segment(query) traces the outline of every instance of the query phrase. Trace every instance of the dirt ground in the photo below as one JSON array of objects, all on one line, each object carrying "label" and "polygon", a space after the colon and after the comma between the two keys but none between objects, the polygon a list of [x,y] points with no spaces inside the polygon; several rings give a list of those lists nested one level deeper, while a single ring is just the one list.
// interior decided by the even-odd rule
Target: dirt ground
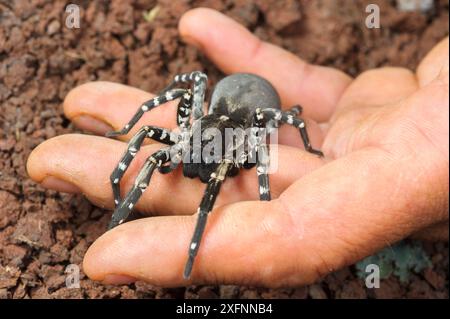
[{"label": "dirt ground", "polygon": [[[34,0],[0,0],[0,298],[301,298],[448,298],[448,243],[424,243],[433,264],[432,268],[412,277],[411,283],[401,284],[395,277],[383,281],[380,289],[367,290],[362,280],[356,277],[354,267],[346,268],[328,276],[315,285],[293,289],[265,289],[235,286],[195,286],[173,289],[161,289],[141,282],[125,286],[105,286],[92,282],[82,274],[81,289],[65,288],[65,267],[69,264],[81,264],[84,253],[90,244],[104,232],[111,213],[95,207],[82,197],[45,190],[30,180],[25,169],[26,160],[31,150],[46,139],[76,130],[62,114],[62,100],[70,89],[87,81],[106,80],[124,83],[150,91],[157,91],[176,73],[198,70],[207,71],[211,86],[223,75],[195,49],[180,42],[176,28],[179,17],[188,9],[200,6],[215,8],[236,19],[262,38],[292,51],[310,62],[337,67],[353,75],[367,69],[384,65],[393,65],[414,68],[428,50],[448,33],[449,3],[443,0],[436,1],[434,10],[425,14],[398,12],[394,1],[276,0],[178,0],[70,1],[81,5],[81,29],[69,29],[64,26],[66,1]],[[381,29],[371,30],[364,27],[366,4],[374,2],[381,6]],[[160,9],[153,21],[147,21],[143,15],[157,5]]]}]

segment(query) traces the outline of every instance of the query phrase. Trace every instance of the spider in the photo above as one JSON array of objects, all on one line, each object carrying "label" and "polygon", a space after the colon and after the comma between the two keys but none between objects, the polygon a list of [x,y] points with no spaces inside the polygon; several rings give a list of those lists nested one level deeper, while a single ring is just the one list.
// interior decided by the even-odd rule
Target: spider
[{"label": "spider", "polygon": [[[194,260],[198,252],[208,215],[212,209],[222,184],[227,176],[236,176],[241,168],[249,169],[255,166],[258,177],[260,200],[271,200],[268,174],[269,162],[269,154],[266,140],[269,133],[282,122],[298,128],[306,150],[319,156],[323,156],[322,152],[313,148],[310,143],[304,121],[297,117],[301,112],[301,106],[294,106],[288,111],[281,111],[279,95],[268,81],[254,74],[240,73],[229,75],[218,82],[211,95],[208,114],[203,114],[203,105],[206,91],[207,77],[203,72],[195,71],[177,75],[171,83],[157,96],[143,103],[128,123],[119,131],[108,132],[105,136],[112,137],[127,134],[144,113],[168,101],[179,99],[177,114],[178,132],[150,125],[143,126],[131,139],[119,163],[110,176],[114,199],[116,207],[109,225],[110,229],[120,224],[126,219],[141,196],[148,186],[152,175],[156,168],[163,174],[171,172],[182,162],[184,176],[192,178],[199,177],[202,182],[207,184],[205,192],[198,209],[198,218],[188,250],[188,257],[184,271],[184,278],[188,279],[192,271]],[[137,176],[131,190],[121,199],[119,182],[146,138],[168,145],[148,157]],[[261,133],[244,137],[238,137],[226,142],[213,162],[209,156],[200,156],[210,140],[211,136],[196,142],[194,136],[199,133],[203,134],[213,127],[223,134],[228,128],[239,129],[257,128]],[[173,88],[178,84],[192,84],[187,88]],[[237,147],[244,145],[242,153],[237,157]],[[189,160],[189,156],[195,160]]]}]

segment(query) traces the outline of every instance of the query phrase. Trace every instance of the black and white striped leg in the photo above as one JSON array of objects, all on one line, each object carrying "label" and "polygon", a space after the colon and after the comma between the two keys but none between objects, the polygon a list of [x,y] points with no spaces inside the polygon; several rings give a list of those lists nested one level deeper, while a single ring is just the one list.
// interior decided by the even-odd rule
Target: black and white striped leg
[{"label": "black and white striped leg", "polygon": [[299,105],[295,105],[291,107],[287,112],[288,112],[294,115],[295,116],[299,116],[302,112],[302,107]]},{"label": "black and white striped leg", "polygon": [[112,137],[127,134],[131,129],[138,121],[144,113],[160,105],[169,101],[174,100],[183,96],[183,95],[189,91],[186,89],[173,89],[168,91],[163,94],[156,97],[143,103],[139,109],[134,115],[131,119],[121,130],[108,132],[106,135],[108,137]]},{"label": "black and white striped leg", "polygon": [[288,112],[282,112],[281,121],[282,122],[293,126],[298,128],[305,148],[308,152],[315,154],[322,157],[323,153],[320,151],[313,148],[312,148],[306,128],[306,124],[304,120],[300,118],[298,118]]},{"label": "black and white striped leg", "polygon": [[190,128],[191,124],[190,125],[190,121],[192,110],[192,94],[190,90],[188,90],[182,97],[178,105],[177,112],[177,123],[178,127],[182,130]]},{"label": "black and white striped leg", "polygon": [[192,89],[193,93],[192,106],[192,110],[193,118],[197,119],[203,116],[203,105],[205,98],[206,89],[207,81],[207,76],[205,73],[198,71],[193,71],[195,72],[181,74],[174,76],[174,83],[186,83],[193,82]]},{"label": "black and white striped leg", "polygon": [[291,112],[287,112],[272,108],[266,109],[257,109],[255,114],[255,118],[254,120],[256,125],[260,125],[265,122],[266,123],[270,120],[280,121],[280,122],[291,125],[298,128],[305,148],[309,152],[315,154],[322,157],[324,155],[321,151],[314,149],[311,145],[306,127],[305,121],[303,119],[297,118]]},{"label": "black and white striped leg", "polygon": [[171,152],[170,156],[171,158],[170,162],[166,165],[159,167],[159,172],[163,174],[167,174],[175,170],[182,161],[183,154],[184,148],[185,143],[181,140],[171,148]]},{"label": "black and white striped leg", "polygon": [[188,83],[193,82],[193,100],[192,107],[194,119],[197,119],[203,116],[203,104],[205,97],[206,88],[207,80],[207,76],[205,73],[198,71],[194,71],[194,72],[178,74],[174,77],[174,80],[165,88],[160,92],[163,93],[173,88],[176,84],[183,83]]},{"label": "black and white striped leg", "polygon": [[184,271],[184,278],[188,279],[191,273],[196,255],[197,255],[206,224],[208,216],[213,207],[220,190],[222,184],[228,172],[232,167],[231,161],[223,161],[218,167],[214,173],[212,173],[207,185],[206,189],[198,210],[198,217],[197,222],[191,242],[189,247],[188,258]]},{"label": "black and white striped leg", "polygon": [[150,179],[155,169],[162,166],[162,165],[170,160],[170,147],[166,147],[158,151],[149,157],[144,164],[139,173],[135,181],[133,186],[126,196],[125,196],[124,200],[119,203],[114,212],[111,220],[108,229],[111,229],[121,224],[129,215],[135,205],[136,204],[147,187],[149,185]]},{"label": "black and white striped leg", "polygon": [[269,179],[268,173],[270,162],[270,158],[268,149],[267,144],[263,143],[258,146],[257,155],[257,162],[256,169],[258,177],[259,189],[260,200],[265,201],[270,201],[271,199]]},{"label": "black and white striped leg", "polygon": [[306,150],[311,153],[315,154],[321,157],[325,156],[324,155],[322,151],[314,149],[311,145],[306,128],[304,120],[300,119],[295,119],[293,125],[299,128],[301,137]]},{"label": "black and white striped leg", "polygon": [[[304,120],[300,119],[296,119],[294,120],[293,121],[293,125],[298,127],[300,131],[301,137],[306,149],[310,152],[323,157],[323,153],[321,151],[313,149],[310,143]],[[302,108],[300,105],[296,105],[291,108],[288,112],[292,114],[296,117],[302,113]]]},{"label": "black and white striped leg", "polygon": [[137,132],[129,142],[126,150],[118,164],[111,174],[110,178],[113,192],[114,200],[115,205],[117,206],[121,200],[120,195],[120,181],[125,173],[136,154],[140,149],[142,144],[146,138],[151,138],[158,142],[163,143],[169,145],[173,145],[176,138],[175,133],[169,131],[165,129],[152,126],[144,126]]}]

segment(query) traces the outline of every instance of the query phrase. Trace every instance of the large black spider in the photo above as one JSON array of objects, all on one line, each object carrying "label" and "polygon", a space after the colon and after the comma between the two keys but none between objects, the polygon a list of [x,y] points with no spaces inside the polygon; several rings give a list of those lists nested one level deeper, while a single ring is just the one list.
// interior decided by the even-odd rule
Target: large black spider
[{"label": "large black spider", "polygon": [[[322,156],[321,152],[312,148],[303,120],[297,117],[301,112],[301,107],[295,106],[288,111],[281,111],[279,95],[268,81],[256,75],[242,73],[230,75],[219,81],[212,93],[208,114],[204,116],[203,109],[207,80],[205,73],[196,71],[175,76],[174,81],[157,96],[143,103],[131,120],[120,131],[108,132],[109,137],[127,134],[145,112],[168,101],[180,98],[177,113],[177,121],[179,132],[169,131],[163,128],[147,125],[143,127],[132,137],[125,152],[118,165],[110,175],[116,208],[109,226],[110,229],[120,224],[126,219],[149,184],[151,176],[156,168],[162,173],[167,173],[175,169],[180,162],[183,166],[183,174],[189,178],[199,177],[202,182],[208,184],[198,210],[198,219],[188,251],[188,257],[183,276],[189,279],[208,216],[213,207],[221,186],[226,177],[238,174],[240,168],[250,168],[255,166],[258,177],[260,200],[271,200],[268,174],[269,160],[266,136],[279,122],[293,125],[299,129],[302,140],[307,151]],[[126,197],[121,201],[119,183],[124,174],[146,137],[168,145],[148,157]],[[213,127],[225,137],[225,130],[239,128],[243,130],[254,128],[261,133],[234,139],[223,144],[218,158],[214,161],[201,154],[212,137],[204,134]],[[172,88],[178,83],[192,83],[191,88]],[[199,132],[203,134],[200,144],[193,137]],[[237,149],[243,145],[243,151],[237,156]]]}]

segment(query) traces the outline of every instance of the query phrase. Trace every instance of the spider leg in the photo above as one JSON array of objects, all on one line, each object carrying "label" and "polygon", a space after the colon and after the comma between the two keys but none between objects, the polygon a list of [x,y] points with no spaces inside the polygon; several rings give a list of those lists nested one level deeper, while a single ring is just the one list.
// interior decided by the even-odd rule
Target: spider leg
[{"label": "spider leg", "polygon": [[152,175],[155,169],[170,160],[170,147],[166,147],[156,152],[147,159],[140,171],[135,181],[133,186],[124,199],[124,200],[119,203],[114,212],[108,228],[111,229],[122,223],[126,219],[141,196],[149,184]]},{"label": "spider leg", "polygon": [[187,129],[191,127],[190,122],[192,107],[192,94],[190,90],[187,90],[187,91],[182,97],[178,105],[177,112],[177,124],[178,126],[182,131]]},{"label": "spider leg", "polygon": [[167,174],[175,170],[179,165],[182,162],[183,152],[184,151],[183,146],[186,143],[182,141],[178,141],[178,143],[174,145],[171,149],[171,159],[168,165],[160,166],[158,170],[162,174]]},{"label": "spider leg", "polygon": [[136,154],[140,149],[142,144],[146,138],[150,138],[158,142],[163,143],[169,145],[173,145],[176,138],[175,133],[169,131],[162,128],[151,126],[144,126],[135,134],[129,142],[126,150],[118,164],[113,171],[110,177],[114,198],[114,202],[117,207],[120,201],[120,181],[134,158]]},{"label": "spider leg", "polygon": [[[268,172],[270,161],[269,151],[266,142],[267,134],[269,127],[268,127],[270,118],[266,116],[266,118],[259,108],[257,110],[254,119],[254,125],[258,128],[250,137],[249,143],[256,149],[256,170],[258,178],[260,200],[265,201],[271,201],[270,186]],[[249,153],[250,156],[253,153]]]},{"label": "spider leg", "polygon": [[271,199],[268,171],[270,163],[269,151],[266,143],[263,143],[258,146],[257,155],[257,162],[256,169],[258,177],[259,189],[260,200],[265,201],[270,201]]},{"label": "spider leg", "polygon": [[257,123],[263,120],[267,121],[271,119],[285,123],[293,126],[298,128],[304,145],[306,150],[311,153],[315,154],[322,157],[323,153],[320,151],[312,148],[306,128],[305,120],[295,117],[291,112],[281,111],[277,109],[271,108],[265,109],[257,109],[255,113],[255,119],[256,123]]},{"label": "spider leg", "polygon": [[121,130],[108,132],[106,135],[108,137],[112,137],[127,134],[131,129],[135,125],[145,112],[150,110],[159,105],[178,98],[182,96],[189,91],[186,89],[172,89],[145,102],[141,106],[131,119]]},{"label": "spider leg", "polygon": [[195,120],[203,116],[203,105],[205,97],[207,81],[207,76],[205,73],[198,71],[193,71],[195,72],[179,74],[174,77],[173,83],[184,83],[193,82],[192,91],[193,91],[192,110],[193,116]]},{"label": "spider leg", "polygon": [[198,219],[190,245],[188,254],[189,256],[184,269],[184,278],[188,279],[192,271],[194,261],[198,251],[207,221],[208,214],[212,209],[219,192],[222,184],[228,172],[232,167],[232,162],[226,160],[219,165],[214,173],[212,173],[207,185],[206,189],[198,210]]},{"label": "spider leg", "polygon": [[291,107],[287,112],[289,112],[295,116],[299,116],[302,113],[303,109],[300,105],[295,105]]},{"label": "spider leg", "polygon": [[286,120],[282,119],[283,122],[286,121],[286,123],[290,124],[296,127],[299,129],[300,133],[305,149],[309,152],[317,155],[321,157],[324,157],[323,153],[319,150],[314,149],[311,145],[309,138],[308,133],[306,129],[306,125],[304,120],[299,118],[294,118],[292,122],[292,124],[290,122],[290,117],[288,116],[287,115]]},{"label": "spider leg", "polygon": [[170,165],[165,165],[160,167],[159,167],[158,171],[162,174],[167,174],[171,172],[175,169],[177,168]]},{"label": "spider leg", "polygon": [[207,80],[207,76],[205,73],[198,71],[194,71],[189,73],[184,73],[175,75],[174,80],[165,88],[160,93],[164,93],[172,88],[179,83],[186,83],[193,82],[193,111],[194,119],[197,119],[203,116],[203,104],[205,97],[206,88]]}]

